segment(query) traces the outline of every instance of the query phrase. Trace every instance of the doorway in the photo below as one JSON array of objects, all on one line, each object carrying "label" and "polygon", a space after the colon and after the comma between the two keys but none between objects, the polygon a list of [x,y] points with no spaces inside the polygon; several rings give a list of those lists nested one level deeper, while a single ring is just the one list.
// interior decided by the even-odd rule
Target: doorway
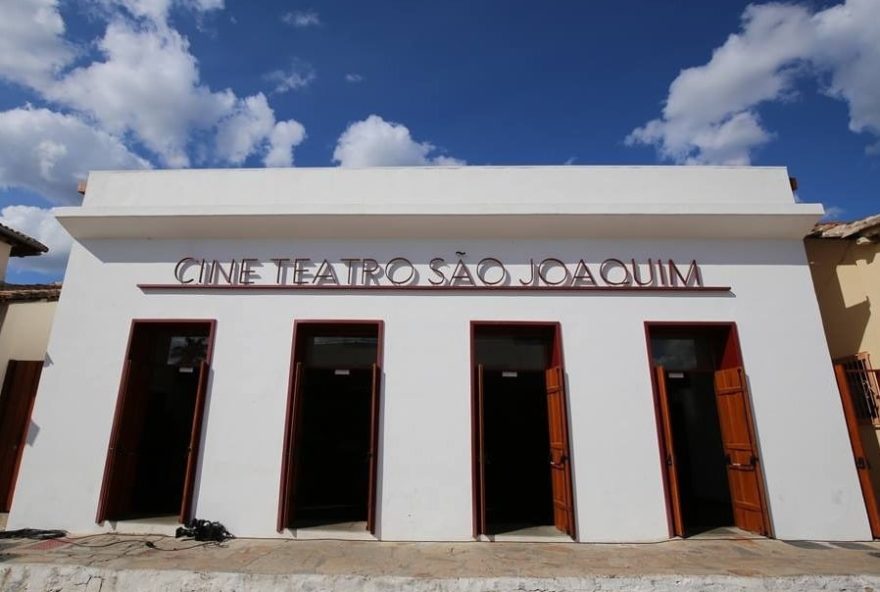
[{"label": "doorway", "polygon": [[722,533],[731,527],[769,537],[770,531],[760,457],[758,453],[751,408],[735,327],[730,324],[684,325],[648,324],[647,331],[652,367],[667,495],[673,535],[690,536],[713,532]]},{"label": "doorway", "polygon": [[97,521],[170,518],[183,523],[191,518],[192,497],[202,432],[202,417],[204,410],[214,329],[214,321],[137,321],[133,322],[108,450]]},{"label": "doorway", "polygon": [[0,512],[6,513],[10,510],[22,454],[26,444],[31,415],[43,366],[43,361],[32,361],[10,360],[7,366],[0,402]]},{"label": "doorway", "polygon": [[381,322],[298,322],[295,327],[293,363],[282,469],[278,530],[316,527],[375,532],[380,396]]},{"label": "doorway", "polygon": [[559,327],[555,324],[522,324],[472,323],[473,389],[473,439],[474,526],[475,536],[507,534],[575,536],[567,409],[563,379]]},{"label": "doorway", "polygon": [[866,352],[835,361],[834,367],[857,473],[862,491],[873,539],[880,539],[880,470],[880,441],[877,436],[880,431],[880,370],[872,368],[870,357]]}]

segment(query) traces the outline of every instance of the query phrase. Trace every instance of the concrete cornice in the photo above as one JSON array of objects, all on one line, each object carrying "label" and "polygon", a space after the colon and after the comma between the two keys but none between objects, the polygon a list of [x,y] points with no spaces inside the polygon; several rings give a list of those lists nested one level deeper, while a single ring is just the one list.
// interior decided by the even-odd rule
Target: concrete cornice
[{"label": "concrete cornice", "polygon": [[300,203],[281,207],[264,205],[152,207],[112,207],[58,208],[53,211],[60,222],[75,239],[227,238],[231,239],[278,238],[680,238],[802,238],[824,213],[820,204],[685,204],[665,203],[643,204],[548,203],[486,204],[421,204],[384,202],[380,204],[358,203]]}]

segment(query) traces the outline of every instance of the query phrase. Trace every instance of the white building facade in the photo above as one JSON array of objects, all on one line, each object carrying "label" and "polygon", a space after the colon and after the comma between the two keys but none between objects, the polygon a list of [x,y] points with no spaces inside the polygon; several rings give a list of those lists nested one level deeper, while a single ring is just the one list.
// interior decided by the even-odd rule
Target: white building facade
[{"label": "white building facade", "polygon": [[783,539],[864,540],[871,536],[801,238],[822,215],[821,205],[796,203],[785,169],[720,167],[440,167],[395,169],[206,170],[91,173],[82,207],[55,210],[74,240],[8,527],[64,528],[74,532],[136,532],[161,515],[171,525],[193,516],[221,521],[238,537],[304,537],[336,530],[382,540],[465,541],[522,533],[583,541],[652,541],[729,526]]}]

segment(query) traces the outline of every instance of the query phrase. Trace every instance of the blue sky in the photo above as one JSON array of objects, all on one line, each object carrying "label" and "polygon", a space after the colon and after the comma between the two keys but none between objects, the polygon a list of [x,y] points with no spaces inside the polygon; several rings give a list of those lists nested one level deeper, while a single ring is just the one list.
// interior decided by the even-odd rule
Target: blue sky
[{"label": "blue sky", "polygon": [[849,219],[880,212],[880,0],[781,4],[688,0],[409,2],[322,1],[313,3],[228,0],[0,0],[0,165],[0,220],[48,243],[54,255],[16,261],[8,276],[10,282],[51,281],[61,278],[69,240],[49,215],[49,207],[76,204],[75,180],[93,168],[272,166],[346,166],[464,164],[730,164],[785,165],[800,181],[799,199],[824,203],[834,217]]}]

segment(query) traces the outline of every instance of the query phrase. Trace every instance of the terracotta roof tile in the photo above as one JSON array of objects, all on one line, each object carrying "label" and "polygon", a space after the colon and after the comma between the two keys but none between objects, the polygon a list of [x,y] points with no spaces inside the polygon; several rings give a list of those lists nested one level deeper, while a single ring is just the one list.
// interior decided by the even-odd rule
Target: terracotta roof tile
[{"label": "terracotta roof tile", "polygon": [[816,224],[813,229],[806,237],[810,238],[849,239],[854,239],[862,237],[876,240],[880,235],[880,213],[858,220],[851,222],[828,222]]},{"label": "terracotta roof tile", "polygon": [[0,241],[12,245],[11,256],[20,257],[38,255],[48,251],[48,247],[35,239],[0,223]]},{"label": "terracotta roof tile", "polygon": [[0,282],[0,303],[7,303],[33,301],[57,301],[59,297],[62,288],[62,284],[9,284]]}]

